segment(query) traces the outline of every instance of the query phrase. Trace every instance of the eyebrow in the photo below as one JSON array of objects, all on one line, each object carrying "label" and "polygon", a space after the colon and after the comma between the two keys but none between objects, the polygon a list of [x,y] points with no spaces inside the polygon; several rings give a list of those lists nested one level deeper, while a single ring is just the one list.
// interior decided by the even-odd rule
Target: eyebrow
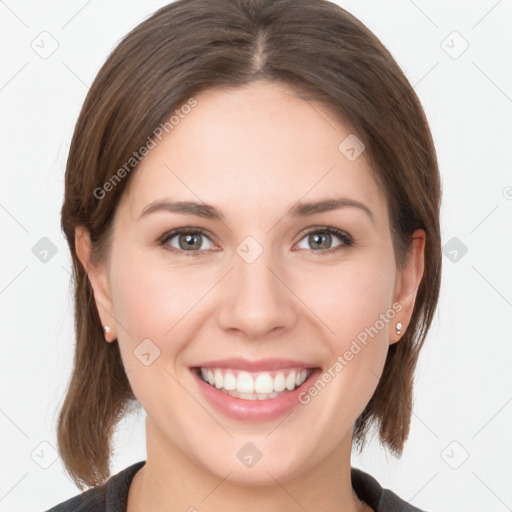
[{"label": "eyebrow", "polygon": [[[139,217],[140,218],[156,212],[163,211],[195,215],[200,217],[224,222],[225,218],[223,214],[214,207],[205,203],[193,201],[180,201],[176,202],[167,200],[156,200],[145,207]],[[296,203],[286,214],[294,218],[303,217],[334,210],[348,207],[357,208],[366,213],[372,222],[375,223],[375,218],[373,212],[364,204],[358,201],[348,198],[338,198]]]},{"label": "eyebrow", "polygon": [[291,217],[302,217],[348,207],[357,208],[365,212],[373,223],[375,222],[375,218],[373,212],[364,204],[356,200],[342,197],[343,198],[338,198],[307,202],[300,202],[293,206],[288,213]]}]

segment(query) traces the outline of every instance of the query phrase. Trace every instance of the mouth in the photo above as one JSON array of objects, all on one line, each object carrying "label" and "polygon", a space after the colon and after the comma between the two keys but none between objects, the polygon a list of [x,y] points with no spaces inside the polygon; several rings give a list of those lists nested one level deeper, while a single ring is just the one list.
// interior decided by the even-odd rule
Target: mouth
[{"label": "mouth", "polygon": [[296,390],[308,381],[317,368],[306,368],[294,367],[256,372],[252,372],[233,368],[213,367],[192,367],[191,369],[203,382],[219,391],[238,399],[245,400],[271,400],[292,392]]},{"label": "mouth", "polygon": [[243,422],[259,423],[275,420],[289,414],[299,407],[304,407],[301,396],[322,373],[323,368],[300,361],[288,359],[268,359],[250,360],[242,358],[232,358],[223,360],[205,361],[189,368],[201,396],[215,409],[224,416]]}]

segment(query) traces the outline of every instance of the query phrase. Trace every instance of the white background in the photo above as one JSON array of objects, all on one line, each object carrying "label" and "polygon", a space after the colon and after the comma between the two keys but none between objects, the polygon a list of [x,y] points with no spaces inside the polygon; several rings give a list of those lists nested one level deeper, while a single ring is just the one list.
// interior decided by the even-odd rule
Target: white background
[{"label": "white background", "polygon": [[[436,142],[443,184],[442,231],[444,245],[454,236],[469,249],[456,263],[444,256],[443,281],[439,310],[419,363],[411,434],[402,459],[395,459],[372,442],[361,456],[354,454],[353,465],[369,472],[381,483],[418,507],[433,511],[512,511],[512,445],[511,326],[512,300],[511,255],[512,182],[510,145],[512,141],[511,0],[452,1],[396,0],[386,2],[353,0],[337,2],[363,21],[388,47],[406,73],[425,107]],[[70,257],[59,223],[65,163],[73,128],[89,85],[118,40],[166,1],[0,0],[0,150],[0,214],[2,249],[0,253],[1,368],[0,423],[0,511],[42,511],[80,492],[66,475],[54,451],[57,413],[71,369],[73,342],[73,313],[69,281]],[[142,414],[124,419],[116,438],[116,453],[111,466],[112,474],[146,457]],[[44,264],[31,251],[42,237],[50,238],[58,252]],[[54,39],[59,46],[49,58],[43,59],[31,48],[43,38],[48,49]],[[459,57],[466,40],[469,47]]]}]

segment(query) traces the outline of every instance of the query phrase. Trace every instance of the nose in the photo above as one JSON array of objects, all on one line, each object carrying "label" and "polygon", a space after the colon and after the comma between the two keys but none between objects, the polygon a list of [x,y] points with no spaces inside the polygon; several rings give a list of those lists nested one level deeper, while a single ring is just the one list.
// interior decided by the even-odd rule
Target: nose
[{"label": "nose", "polygon": [[285,269],[273,260],[269,251],[264,251],[255,261],[249,262],[237,254],[234,255],[233,268],[223,280],[222,285],[221,303],[218,313],[219,326],[224,330],[240,334],[249,339],[260,339],[270,334],[275,334],[292,329],[298,318],[297,305],[298,301],[290,287],[290,278]]}]

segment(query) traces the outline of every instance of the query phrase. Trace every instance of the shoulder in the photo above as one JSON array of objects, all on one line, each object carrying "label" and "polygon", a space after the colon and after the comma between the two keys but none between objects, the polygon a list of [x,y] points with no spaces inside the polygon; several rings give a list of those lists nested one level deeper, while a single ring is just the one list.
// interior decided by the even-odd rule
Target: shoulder
[{"label": "shoulder", "polygon": [[104,484],[93,487],[53,507],[45,512],[126,512],[126,507],[129,487],[132,480],[138,470],[144,465],[146,461],[140,461],[126,468],[110,478]]},{"label": "shoulder", "polygon": [[383,489],[375,478],[359,469],[355,468],[351,468],[352,485],[359,498],[364,501],[376,512],[425,512],[413,506],[405,501],[388,489]]}]

